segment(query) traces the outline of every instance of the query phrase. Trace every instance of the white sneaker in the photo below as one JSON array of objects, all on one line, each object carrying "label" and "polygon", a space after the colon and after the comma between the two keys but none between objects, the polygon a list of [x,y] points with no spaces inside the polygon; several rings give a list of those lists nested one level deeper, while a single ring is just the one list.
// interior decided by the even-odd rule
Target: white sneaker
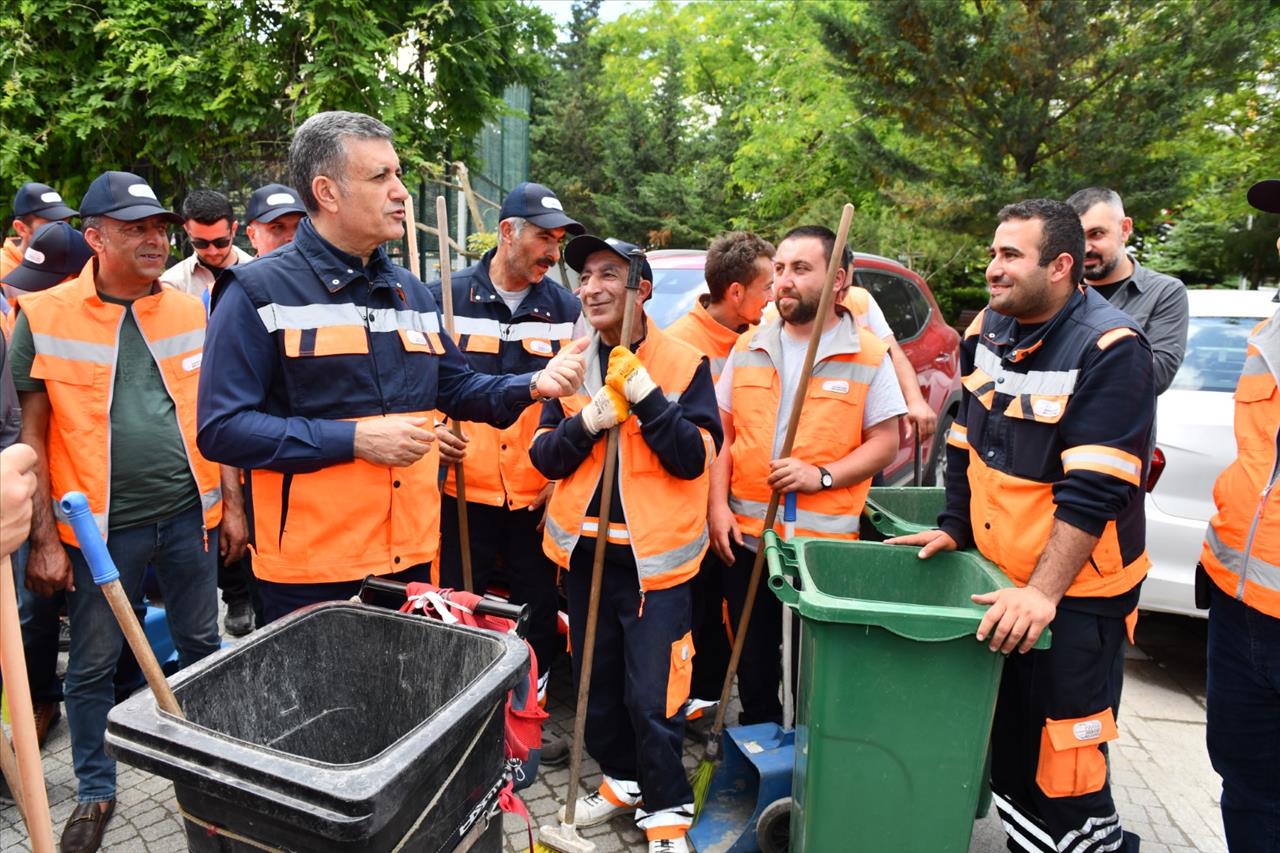
[{"label": "white sneaker", "polygon": [[[639,805],[639,801],[630,805],[618,805],[605,798],[601,793],[597,791],[578,799],[575,810],[574,825],[578,827],[590,827],[604,823],[618,815],[633,813]],[[563,805],[557,815],[563,824],[566,820],[566,809]]]},{"label": "white sneaker", "polygon": [[648,841],[648,853],[689,853],[689,847],[685,836],[681,836],[673,839],[656,839]]},{"label": "white sneaker", "polygon": [[692,698],[685,703],[686,721],[692,721],[701,718],[703,715],[714,711],[718,705],[718,700],[708,700]]}]

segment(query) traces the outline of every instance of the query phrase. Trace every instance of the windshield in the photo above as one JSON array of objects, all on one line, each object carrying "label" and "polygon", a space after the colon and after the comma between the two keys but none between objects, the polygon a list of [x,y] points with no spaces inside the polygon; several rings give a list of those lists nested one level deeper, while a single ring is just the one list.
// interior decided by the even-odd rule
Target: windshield
[{"label": "windshield", "polygon": [[707,291],[702,269],[654,269],[653,293],[645,306],[646,313],[663,329],[691,310],[698,295]]},{"label": "windshield", "polygon": [[1186,356],[1171,385],[1173,389],[1210,391],[1234,391],[1245,358],[1248,337],[1261,318],[1243,317],[1191,317],[1189,323]]}]

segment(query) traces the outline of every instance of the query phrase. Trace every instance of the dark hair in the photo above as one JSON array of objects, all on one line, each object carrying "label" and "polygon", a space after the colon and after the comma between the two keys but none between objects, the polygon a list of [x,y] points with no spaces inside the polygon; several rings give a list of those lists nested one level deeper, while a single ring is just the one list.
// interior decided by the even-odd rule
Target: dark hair
[{"label": "dark hair", "polygon": [[1004,206],[998,213],[998,221],[1003,223],[1009,220],[1041,220],[1043,233],[1039,249],[1039,266],[1046,267],[1061,254],[1069,254],[1072,260],[1072,284],[1079,284],[1083,277],[1083,261],[1086,242],[1079,215],[1066,203],[1055,200],[1042,198],[1026,200]]},{"label": "dark hair", "polygon": [[29,213],[27,214],[19,215],[15,217],[16,220],[21,222],[29,228],[33,228],[34,223],[38,215],[33,213]]},{"label": "dark hair", "polygon": [[[819,239],[823,243],[824,255],[824,261],[829,265],[836,240],[836,234],[826,227],[818,225],[804,225],[793,228],[784,235],[783,241],[793,238],[801,238],[810,237]],[[847,268],[852,261],[852,253],[846,244],[843,250],[841,260],[841,268]]]},{"label": "dark hair", "polygon": [[1123,203],[1119,194],[1113,190],[1108,188],[1095,186],[1080,190],[1072,194],[1066,202],[1078,216],[1082,216],[1099,203],[1104,203],[1117,209],[1123,214]]},{"label": "dark hair", "polygon": [[193,190],[187,195],[182,204],[182,215],[185,220],[194,221],[203,225],[213,225],[225,219],[230,223],[234,217],[230,202],[225,196],[218,192],[206,189]]},{"label": "dark hair", "polygon": [[774,246],[754,233],[745,231],[732,231],[717,236],[709,245],[705,260],[704,274],[712,302],[718,302],[723,299],[727,288],[736,281],[745,285],[754,278],[756,260],[761,257],[772,258],[775,251]]},{"label": "dark hair", "polygon": [[360,113],[341,111],[316,113],[306,120],[296,131],[289,150],[289,168],[292,186],[296,187],[304,206],[312,214],[320,207],[312,191],[312,180],[319,175],[323,175],[342,183],[346,169],[345,138],[392,140],[393,134],[389,127],[373,117]]}]

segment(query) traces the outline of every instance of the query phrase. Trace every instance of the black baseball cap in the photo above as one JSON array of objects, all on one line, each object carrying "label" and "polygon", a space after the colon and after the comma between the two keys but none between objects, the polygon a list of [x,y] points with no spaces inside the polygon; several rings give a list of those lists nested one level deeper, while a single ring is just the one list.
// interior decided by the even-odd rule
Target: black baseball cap
[{"label": "black baseball cap", "polygon": [[80,216],[84,217],[95,216],[104,216],[123,221],[135,221],[160,215],[173,224],[182,224],[182,217],[161,205],[154,192],[144,179],[132,173],[119,171],[107,171],[98,176],[90,185],[81,202]]},{"label": "black baseball cap", "polygon": [[94,254],[81,232],[64,221],[59,220],[44,224],[35,231],[24,253],[22,262],[0,281],[23,291],[32,292],[46,289],[62,282],[70,276],[79,274]]},{"label": "black baseball cap", "polygon": [[[613,238],[600,238],[596,236],[584,234],[576,237],[566,245],[563,255],[566,263],[576,272],[581,273],[589,256],[599,251],[606,250],[615,253],[626,263],[630,262],[629,253],[641,247]],[[653,282],[653,272],[646,258],[641,265],[642,279]]]},{"label": "black baseball cap", "polygon": [[69,207],[58,192],[46,184],[30,182],[21,186],[14,198],[14,210],[15,216],[35,214],[49,220],[64,220],[77,215],[77,211]]},{"label": "black baseball cap", "polygon": [[1257,182],[1248,190],[1247,199],[1250,204],[1259,210],[1270,213],[1280,214],[1280,179],[1269,179]]},{"label": "black baseball cap", "polygon": [[287,185],[272,183],[255,190],[252,194],[247,206],[245,224],[257,221],[268,223],[287,213],[306,213],[306,209],[299,200],[298,193]]},{"label": "black baseball cap", "polygon": [[526,182],[518,185],[510,192],[503,203],[499,213],[499,221],[514,217],[520,217],[540,227],[549,229],[563,227],[569,233],[576,236],[586,233],[585,227],[565,214],[561,203],[555,193],[545,186],[530,182]]}]

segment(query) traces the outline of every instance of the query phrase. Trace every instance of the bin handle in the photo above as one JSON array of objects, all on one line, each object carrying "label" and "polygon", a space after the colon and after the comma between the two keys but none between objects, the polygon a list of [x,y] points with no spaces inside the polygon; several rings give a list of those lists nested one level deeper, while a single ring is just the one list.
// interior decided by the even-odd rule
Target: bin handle
[{"label": "bin handle", "polygon": [[769,587],[784,604],[795,608],[799,601],[799,594],[794,583],[798,578],[794,544],[782,541],[773,530],[765,530],[762,545],[765,550],[765,554],[769,575]]}]

